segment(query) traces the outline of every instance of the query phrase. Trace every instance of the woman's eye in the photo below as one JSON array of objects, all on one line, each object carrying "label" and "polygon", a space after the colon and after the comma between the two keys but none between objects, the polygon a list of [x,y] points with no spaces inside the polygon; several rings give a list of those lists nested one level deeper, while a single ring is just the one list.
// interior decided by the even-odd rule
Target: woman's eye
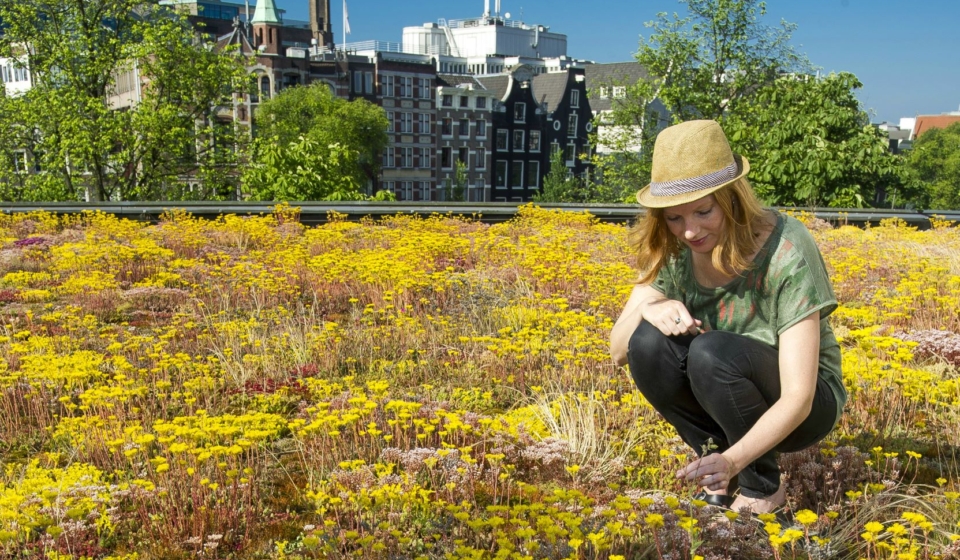
[{"label": "woman's eye", "polygon": [[666,220],[669,222],[676,222],[680,220],[680,217],[678,216],[674,216],[670,217],[666,217]]},{"label": "woman's eye", "polygon": [[712,212],[713,208],[712,207],[706,210],[699,211],[696,213],[700,216],[706,216]]}]

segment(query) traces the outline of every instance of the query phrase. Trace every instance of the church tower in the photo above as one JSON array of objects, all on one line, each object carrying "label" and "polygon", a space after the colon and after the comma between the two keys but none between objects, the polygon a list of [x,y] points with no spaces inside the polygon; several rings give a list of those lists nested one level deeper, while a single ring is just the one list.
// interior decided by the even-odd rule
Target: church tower
[{"label": "church tower", "polygon": [[281,23],[276,5],[274,0],[257,0],[255,12],[251,22],[253,34],[253,46],[263,53],[276,55],[280,54],[281,42]]},{"label": "church tower", "polygon": [[309,13],[312,37],[316,41],[318,46],[326,46],[332,48],[333,40],[333,36],[330,24],[330,4],[329,0],[308,0],[309,4]]}]

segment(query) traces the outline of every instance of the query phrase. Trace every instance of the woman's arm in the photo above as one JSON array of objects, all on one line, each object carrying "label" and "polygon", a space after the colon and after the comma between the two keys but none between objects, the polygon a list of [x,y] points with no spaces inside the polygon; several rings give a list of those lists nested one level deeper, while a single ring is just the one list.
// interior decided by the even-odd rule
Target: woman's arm
[{"label": "woman's arm", "polygon": [[[618,367],[627,364],[627,350],[629,339],[644,318],[659,328],[665,335],[670,336],[688,333],[697,334],[701,322],[691,317],[684,305],[679,301],[667,299],[661,292],[649,285],[636,285],[633,290],[623,310],[611,331],[610,348],[611,357]],[[676,323],[678,317],[682,320]]]},{"label": "woman's arm", "polygon": [[781,392],[780,397],[745,435],[742,439],[721,454],[708,455],[689,464],[678,472],[677,476],[714,490],[726,488],[728,481],[745,467],[781,442],[801,424],[810,413],[815,395],[818,372],[820,338],[819,311],[815,311],[781,334],[779,338],[779,361]]}]

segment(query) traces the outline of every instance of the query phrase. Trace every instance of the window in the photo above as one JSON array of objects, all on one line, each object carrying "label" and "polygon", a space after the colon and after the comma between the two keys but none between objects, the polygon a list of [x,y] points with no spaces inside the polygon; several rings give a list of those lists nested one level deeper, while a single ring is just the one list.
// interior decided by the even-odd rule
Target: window
[{"label": "window", "polygon": [[428,169],[432,167],[432,148],[427,147],[419,148],[419,168]]},{"label": "window", "polygon": [[522,123],[525,119],[525,110],[526,106],[525,103],[519,102],[514,104],[514,120]]},{"label": "window", "polygon": [[540,150],[541,131],[535,130],[531,130],[529,137],[529,151],[534,152],[539,152]]},{"label": "window", "polygon": [[568,137],[577,137],[578,114],[570,114],[569,117],[567,133]]},{"label": "window", "polygon": [[614,86],[612,89],[612,96],[615,98],[622,98],[626,96],[626,86]]},{"label": "window", "polygon": [[386,114],[388,121],[387,133],[396,132],[395,113],[389,110]]},{"label": "window", "polygon": [[579,90],[572,90],[571,93],[570,106],[574,108],[578,108],[579,106],[580,93]]},{"label": "window", "polygon": [[355,71],[353,74],[354,80],[353,91],[356,93],[363,93],[363,72]]},{"label": "window", "polygon": [[497,130],[496,141],[496,149],[499,151],[504,151],[508,150],[508,130],[501,129]]},{"label": "window", "polygon": [[431,82],[430,78],[420,78],[420,97],[423,99],[432,99],[431,88]]},{"label": "window", "polygon": [[391,146],[386,149],[384,153],[383,164],[384,168],[395,168],[395,156],[394,147]]},{"label": "window", "polygon": [[521,189],[523,186],[522,182],[523,178],[523,170],[524,166],[523,162],[512,161],[510,177],[510,185],[512,189]]},{"label": "window", "polygon": [[461,147],[458,151],[458,162],[467,167],[468,162],[469,152],[469,148],[465,147]]},{"label": "window", "polygon": [[476,134],[478,138],[486,138],[486,121],[481,119],[476,121]]},{"label": "window", "polygon": [[260,96],[265,99],[269,99],[271,94],[270,80],[268,76],[262,76],[260,79]]},{"label": "window", "polygon": [[452,118],[442,118],[441,134],[444,136],[452,136]]},{"label": "window", "polygon": [[465,138],[469,137],[469,119],[459,119],[459,128],[458,133],[460,137]]},{"label": "window", "polygon": [[576,145],[572,143],[566,145],[564,153],[564,158],[565,162],[568,167],[572,167],[575,165],[576,155]]},{"label": "window", "polygon": [[480,147],[475,149],[475,168],[481,170],[486,169],[486,151],[484,147]]},{"label": "window", "polygon": [[514,151],[523,151],[525,146],[524,139],[524,130],[514,130],[513,133],[513,147]]},{"label": "window", "polygon": [[400,132],[409,134],[413,132],[413,114],[409,112],[401,112]]},{"label": "window", "polygon": [[487,105],[486,101],[488,100],[484,97],[477,97],[475,102],[476,106],[476,109],[485,109]]},{"label": "window", "polygon": [[413,200],[413,181],[402,181],[400,183],[402,192],[401,195],[403,200]]},{"label": "window", "polygon": [[561,150],[560,146],[558,142],[554,140],[551,144],[551,148],[550,152],[551,158],[555,154]]},{"label": "window", "polygon": [[386,75],[381,77],[381,95],[384,97],[391,97],[395,96],[395,76],[391,75]]},{"label": "window", "polygon": [[609,98],[609,87],[605,86],[601,86],[599,89],[599,95],[601,99],[605,99]]},{"label": "window", "polygon": [[453,164],[452,163],[452,148],[448,147],[442,147],[441,150],[441,162],[440,164],[442,169],[451,169]]},{"label": "window", "polygon": [[385,181],[381,183],[381,190],[383,190],[395,193],[395,183],[392,181]]},{"label": "window", "polygon": [[421,181],[419,185],[420,189],[420,200],[424,200],[427,201],[431,200],[431,193],[430,182],[426,181]]},{"label": "window", "polygon": [[413,147],[401,147],[401,168],[413,168]]},{"label": "window", "polygon": [[418,113],[418,132],[421,134],[429,134],[431,131],[431,117],[430,113]]},{"label": "window", "polygon": [[20,174],[28,172],[28,160],[26,151],[18,150],[13,152],[14,166],[15,172]]},{"label": "window", "polygon": [[539,177],[540,161],[529,161],[527,164],[527,171],[526,186],[529,188],[534,189],[539,187]]},{"label": "window", "polygon": [[413,97],[413,77],[404,77],[399,77],[400,87],[400,97],[409,98]]},{"label": "window", "polygon": [[495,186],[500,187],[507,187],[507,169],[508,169],[506,161],[498,161],[496,164],[496,181]]},{"label": "window", "polygon": [[442,97],[442,103],[441,103],[443,107],[452,107],[453,105],[452,99],[452,95],[448,94],[443,94]]},{"label": "window", "polygon": [[374,94],[373,87],[374,89],[373,82],[373,72],[365,72],[364,75],[365,88],[364,92],[367,94]]},{"label": "window", "polygon": [[469,105],[469,97],[467,96],[460,96],[459,101],[459,107],[463,108],[467,108]]}]

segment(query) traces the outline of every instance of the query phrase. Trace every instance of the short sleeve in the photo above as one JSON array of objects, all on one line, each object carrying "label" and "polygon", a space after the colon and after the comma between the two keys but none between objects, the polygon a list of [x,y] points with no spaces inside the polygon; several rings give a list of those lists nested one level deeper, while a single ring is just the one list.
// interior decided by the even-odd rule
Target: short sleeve
[{"label": "short sleeve", "polygon": [[837,308],[838,304],[822,257],[811,235],[805,229],[783,249],[785,253],[779,261],[781,265],[776,272],[777,280],[777,332],[778,336],[804,318],[814,312],[819,312],[820,319],[824,319]]},{"label": "short sleeve", "polygon": [[676,264],[672,258],[662,266],[653,282],[651,284],[652,287],[663,294],[669,299],[677,299],[676,281],[675,277],[676,273]]}]

